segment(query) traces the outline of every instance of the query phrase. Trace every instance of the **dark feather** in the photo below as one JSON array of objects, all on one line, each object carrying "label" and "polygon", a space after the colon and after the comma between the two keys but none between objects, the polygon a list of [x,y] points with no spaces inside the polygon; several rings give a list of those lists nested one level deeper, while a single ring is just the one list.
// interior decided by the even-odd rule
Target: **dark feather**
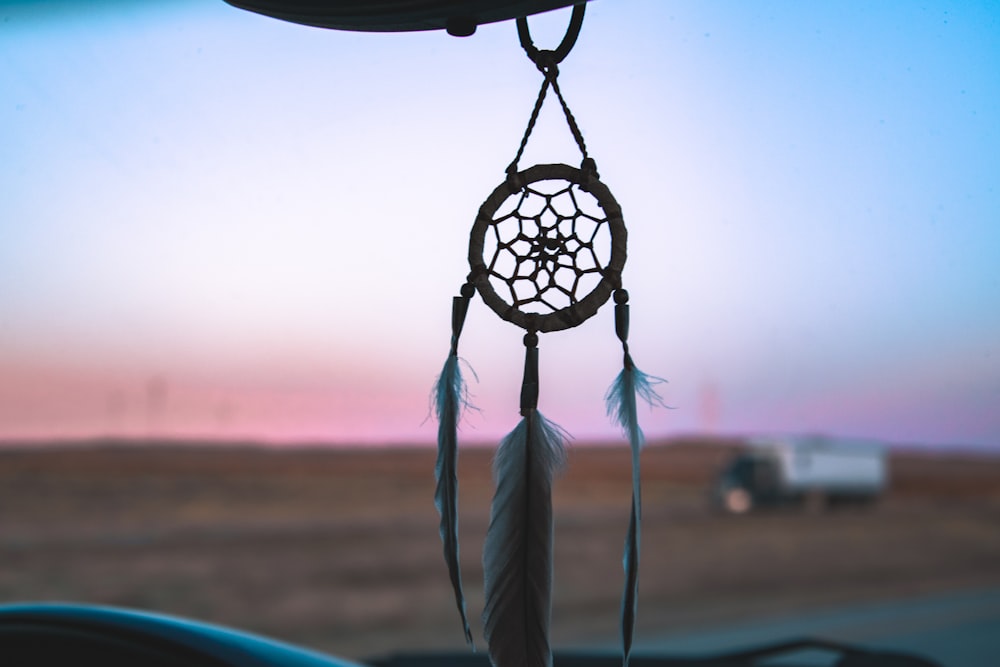
[{"label": "dark feather", "polygon": [[622,428],[630,443],[632,458],[633,489],[629,525],[624,548],[623,565],[625,577],[622,600],[621,623],[623,650],[623,666],[628,667],[634,634],[637,611],[638,589],[638,576],[641,540],[641,501],[640,452],[645,440],[644,435],[638,424],[637,407],[637,396],[649,404],[664,404],[652,385],[663,381],[658,378],[651,378],[633,366],[630,359],[605,396],[608,413]]},{"label": "dark feather", "polygon": [[467,642],[472,646],[473,642],[470,626],[467,617],[466,606],[462,584],[459,559],[458,518],[458,489],[457,466],[458,458],[457,427],[462,408],[467,405],[467,394],[460,370],[458,356],[450,353],[437,382],[435,408],[439,422],[438,439],[438,454],[435,471],[437,483],[435,495],[435,504],[441,517],[440,530],[444,555]]}]

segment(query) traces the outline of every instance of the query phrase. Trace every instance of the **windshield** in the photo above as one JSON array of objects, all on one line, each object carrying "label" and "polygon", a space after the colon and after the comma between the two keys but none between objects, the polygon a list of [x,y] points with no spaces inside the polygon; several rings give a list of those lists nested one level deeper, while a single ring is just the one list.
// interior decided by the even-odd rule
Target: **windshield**
[{"label": "windshield", "polygon": [[[418,649],[465,649],[441,551],[433,499],[436,424],[427,397],[449,348],[452,301],[468,274],[469,234],[482,202],[505,180],[542,81],[509,22],[481,26],[469,39],[443,33],[367,34],[305,28],[203,0],[0,2],[0,546],[0,601],[63,599],[150,609],[224,623],[354,658]],[[638,367],[668,382],[656,385],[669,409],[639,410],[649,444],[643,456],[644,525],[636,651],[695,653],[807,635],[913,650],[956,666],[1000,648],[986,632],[1000,618],[1000,409],[1000,78],[1000,11],[987,4],[878,4],[590,2],[579,41],[559,69],[559,84],[630,232],[623,278],[631,308],[630,350]],[[610,305],[579,328],[540,335],[540,410],[571,434],[567,472],[555,482],[556,561],[552,635],[556,647],[617,651],[622,551],[631,494],[628,444],[605,413],[604,394],[623,364]],[[475,298],[460,342],[473,404],[459,431],[462,560],[475,636],[481,646],[482,548],[493,490],[490,463],[496,444],[517,422],[523,334]],[[885,446],[885,457],[856,463],[866,476],[853,487],[815,487],[815,477],[771,468],[769,489],[742,486],[735,517],[721,502],[720,473],[752,440],[819,435],[836,442],[865,440]],[[520,164],[579,163],[580,152],[555,99],[546,101]],[[567,27],[568,9],[531,18],[534,42],[553,48]],[[803,486],[790,492],[778,483],[788,472]]]}]

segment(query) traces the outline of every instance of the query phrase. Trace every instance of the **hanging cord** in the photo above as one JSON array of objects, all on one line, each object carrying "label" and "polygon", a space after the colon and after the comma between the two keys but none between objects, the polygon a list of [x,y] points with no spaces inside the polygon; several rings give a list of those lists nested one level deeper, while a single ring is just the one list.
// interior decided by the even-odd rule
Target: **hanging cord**
[{"label": "hanging cord", "polygon": [[585,3],[574,5],[569,27],[558,47],[554,50],[539,50],[533,43],[526,18],[518,18],[516,23],[520,42],[529,58],[545,76],[516,155],[514,159],[507,168],[508,182],[513,191],[518,191],[524,186],[517,177],[518,165],[537,120],[549,87],[551,86],[559,101],[571,132],[583,156],[582,167],[597,176],[596,163],[588,155],[585,142],[579,127],[560,90],[557,79],[559,71],[557,65],[563,61],[575,44],[580,32],[585,12]]},{"label": "hanging cord", "polygon": [[537,409],[539,391],[538,354],[538,334],[530,329],[525,335],[523,339],[525,347],[525,361],[520,400],[520,412],[523,417],[528,417],[530,413]]},{"label": "hanging cord", "polygon": [[630,371],[635,367],[630,354],[628,343],[629,323],[629,307],[628,302],[629,296],[627,291],[621,288],[617,288],[614,293],[615,309],[615,327],[616,335],[622,344],[623,352],[623,366],[625,370]]}]

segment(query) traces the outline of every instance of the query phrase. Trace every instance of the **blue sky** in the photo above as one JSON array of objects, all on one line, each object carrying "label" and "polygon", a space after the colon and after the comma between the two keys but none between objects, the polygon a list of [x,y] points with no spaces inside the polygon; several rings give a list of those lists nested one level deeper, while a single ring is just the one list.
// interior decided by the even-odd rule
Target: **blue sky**
[{"label": "blue sky", "polygon": [[[249,14],[217,1],[0,3],[0,438],[111,434],[365,441],[430,441],[427,394],[447,352],[450,300],[465,276],[468,232],[480,203],[500,181],[522,133],[541,80],[519,48],[513,23],[484,26],[467,40],[436,33],[358,34],[308,28]],[[667,379],[664,396],[673,408],[643,415],[648,433],[808,431],[932,444],[1000,445],[1000,2],[762,3],[598,0],[590,3],[580,41],[561,69],[560,82],[603,176],[623,208],[631,245],[624,278],[632,299],[632,350],[640,368]],[[609,307],[582,327],[542,336],[542,411],[581,440],[615,435],[601,401],[621,362]],[[460,349],[480,378],[470,387],[481,412],[470,414],[463,432],[470,441],[499,438],[515,424],[522,352],[520,332],[476,301]],[[522,164],[579,160],[554,100],[548,101]],[[530,22],[538,44],[556,44],[569,14],[555,11]]]}]

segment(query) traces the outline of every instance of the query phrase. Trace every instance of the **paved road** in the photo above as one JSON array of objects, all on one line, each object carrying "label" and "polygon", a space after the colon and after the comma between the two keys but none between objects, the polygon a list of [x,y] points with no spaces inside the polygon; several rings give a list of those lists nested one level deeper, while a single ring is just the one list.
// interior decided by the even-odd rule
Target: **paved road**
[{"label": "paved road", "polygon": [[[856,644],[872,648],[893,649],[919,655],[937,661],[944,667],[1000,667],[1000,589],[986,589],[839,608],[738,624],[681,636],[666,635],[657,640],[637,642],[636,652],[660,652],[674,654],[706,654],[758,645],[793,638],[816,637]],[[808,664],[827,665],[830,657],[816,654],[807,658]]]}]

